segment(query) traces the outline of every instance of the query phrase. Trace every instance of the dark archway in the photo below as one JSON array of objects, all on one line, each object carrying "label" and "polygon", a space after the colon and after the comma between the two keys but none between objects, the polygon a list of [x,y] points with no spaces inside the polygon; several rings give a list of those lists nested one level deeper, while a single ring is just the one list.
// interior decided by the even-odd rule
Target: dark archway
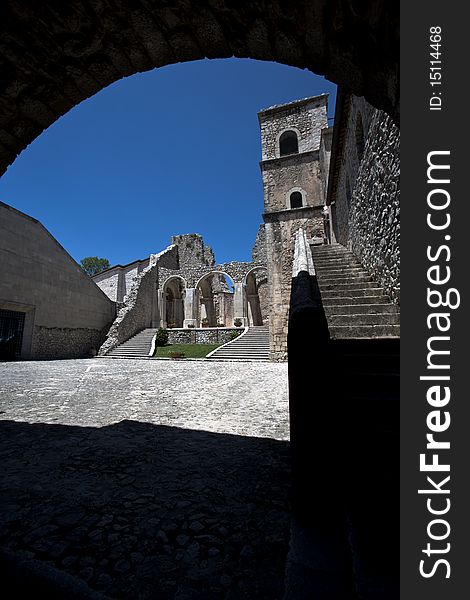
[{"label": "dark archway", "polygon": [[272,61],[310,70],[365,98],[373,105],[388,112],[399,121],[399,4],[382,0],[371,4],[345,0],[300,0],[290,3],[278,0],[266,4],[242,0],[236,3],[187,0],[176,0],[169,5],[161,0],[110,0],[106,3],[81,0],[60,3],[50,0],[41,2],[5,0],[0,8],[0,174],[12,163],[18,154],[46,128],[80,102],[123,77],[173,63],[206,58],[238,57]]},{"label": "dark archway", "polygon": [[183,327],[184,313],[184,292],[185,286],[184,282],[181,278],[176,276],[168,279],[163,286],[163,292],[165,300],[165,321],[168,328],[179,328]]}]

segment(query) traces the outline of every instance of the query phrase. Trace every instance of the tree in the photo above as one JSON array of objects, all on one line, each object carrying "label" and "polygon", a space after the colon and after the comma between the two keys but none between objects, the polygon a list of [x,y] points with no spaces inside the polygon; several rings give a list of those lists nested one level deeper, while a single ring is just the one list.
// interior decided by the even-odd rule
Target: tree
[{"label": "tree", "polygon": [[109,260],[105,258],[100,258],[96,257],[86,257],[81,260],[81,266],[83,269],[89,276],[93,276],[109,268],[110,266]]}]

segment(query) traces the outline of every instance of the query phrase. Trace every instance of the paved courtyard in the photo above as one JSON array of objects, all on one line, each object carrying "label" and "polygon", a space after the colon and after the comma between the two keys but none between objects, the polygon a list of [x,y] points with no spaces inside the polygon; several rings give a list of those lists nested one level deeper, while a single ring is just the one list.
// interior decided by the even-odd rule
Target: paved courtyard
[{"label": "paved courtyard", "polygon": [[0,488],[0,545],[15,554],[44,563],[85,580],[91,588],[114,598],[139,599],[282,599],[284,567],[289,533],[288,484],[289,480],[287,364],[185,362],[94,359],[0,364],[0,457],[2,468]]}]

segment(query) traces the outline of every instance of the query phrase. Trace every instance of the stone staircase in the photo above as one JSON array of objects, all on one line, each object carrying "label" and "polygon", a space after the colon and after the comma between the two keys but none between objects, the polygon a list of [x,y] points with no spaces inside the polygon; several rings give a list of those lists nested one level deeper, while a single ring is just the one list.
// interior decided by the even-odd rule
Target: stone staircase
[{"label": "stone staircase", "polygon": [[392,338],[399,338],[400,334],[399,317],[399,309],[397,305],[393,304],[382,288],[375,282],[351,252],[339,244],[321,246],[312,246],[312,254],[323,305],[328,322],[331,339]]},{"label": "stone staircase", "polygon": [[143,330],[125,342],[116,347],[104,356],[107,358],[144,358],[149,356],[152,340],[157,330],[154,328],[149,328]]},{"label": "stone staircase", "polygon": [[269,361],[269,326],[261,326],[249,327],[247,331],[234,340],[216,350],[206,359],[211,360],[219,360],[234,361],[238,360],[261,361]]}]

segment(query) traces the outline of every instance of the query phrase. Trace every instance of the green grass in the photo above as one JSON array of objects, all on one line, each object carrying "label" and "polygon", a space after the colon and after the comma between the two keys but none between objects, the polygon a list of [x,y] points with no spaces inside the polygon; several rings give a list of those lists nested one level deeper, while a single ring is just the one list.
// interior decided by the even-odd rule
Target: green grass
[{"label": "green grass", "polygon": [[157,347],[156,352],[154,356],[158,358],[169,357],[170,352],[185,352],[185,358],[203,358],[222,344],[169,344],[162,347]]}]

